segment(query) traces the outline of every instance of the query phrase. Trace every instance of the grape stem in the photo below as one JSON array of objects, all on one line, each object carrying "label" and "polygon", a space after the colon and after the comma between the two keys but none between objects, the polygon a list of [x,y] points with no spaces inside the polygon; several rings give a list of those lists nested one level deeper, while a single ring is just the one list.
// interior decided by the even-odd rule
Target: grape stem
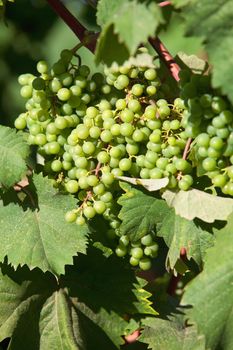
[{"label": "grape stem", "polygon": [[175,62],[174,58],[173,58],[167,49],[158,37],[152,38],[151,36],[149,39],[149,42],[156,51],[158,54],[160,58],[165,64],[169,70],[172,76],[177,82],[180,80],[179,75],[180,69],[179,65]]},{"label": "grape stem", "polygon": [[69,27],[79,39],[86,47],[90,49],[90,51],[94,52],[97,36],[97,34],[89,33],[86,29],[71,13],[62,3],[60,0],[47,0],[48,3],[57,14]]},{"label": "grape stem", "polygon": [[172,1],[164,1],[158,4],[159,7],[163,7],[167,6],[172,5],[171,2]]},{"label": "grape stem", "polygon": [[188,154],[190,150],[190,146],[192,142],[192,138],[188,138],[188,139],[185,146],[183,154],[182,159],[186,160]]}]

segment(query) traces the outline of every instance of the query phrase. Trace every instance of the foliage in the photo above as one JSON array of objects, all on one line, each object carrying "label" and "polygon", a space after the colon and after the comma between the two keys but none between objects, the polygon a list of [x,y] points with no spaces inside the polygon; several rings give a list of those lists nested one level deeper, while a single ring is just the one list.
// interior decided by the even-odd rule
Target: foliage
[{"label": "foliage", "polygon": [[[0,34],[1,103],[0,152],[0,348],[15,350],[59,349],[68,350],[122,349],[201,350],[229,350],[233,348],[232,325],[232,301],[233,159],[232,28],[233,6],[231,1],[176,0],[169,2],[134,0],[67,1],[28,3],[22,1],[2,0],[0,4],[1,27]],[[56,19],[58,14],[77,35],[69,36],[70,30]],[[128,346],[129,338],[140,334],[135,342]],[[27,29],[36,23],[40,26],[36,32]],[[176,62],[166,49],[166,44],[174,53]],[[16,75],[21,86],[19,99]],[[14,38],[16,29],[19,34],[18,44]],[[41,59],[44,52],[48,63]]]}]

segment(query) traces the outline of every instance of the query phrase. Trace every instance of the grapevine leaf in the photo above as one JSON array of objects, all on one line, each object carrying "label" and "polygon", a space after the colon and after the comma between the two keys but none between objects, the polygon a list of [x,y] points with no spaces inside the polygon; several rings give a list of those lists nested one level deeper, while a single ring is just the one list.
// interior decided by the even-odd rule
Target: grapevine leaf
[{"label": "grapevine leaf", "polygon": [[7,255],[10,262],[15,266],[19,264],[26,264],[31,268],[38,267],[45,271],[47,270],[59,274],[64,272],[64,265],[72,262],[72,257],[79,252],[86,252],[86,237],[88,230],[86,226],[79,227],[75,224],[69,224],[65,222],[64,216],[66,211],[74,208],[77,205],[75,199],[71,196],[59,194],[52,186],[50,180],[44,178],[40,175],[34,175],[33,179],[36,191],[38,202],[38,211],[36,208],[23,211],[21,207],[13,203],[6,206],[0,206],[0,235],[1,239],[0,256],[1,261]]},{"label": "grapevine leaf", "polygon": [[159,349],[162,350],[205,350],[205,341],[204,336],[197,334],[197,330],[194,326],[190,327],[185,327],[183,322],[179,318],[171,317],[167,320],[156,318],[147,318],[142,322],[146,325],[139,339],[142,342],[148,344],[150,350],[155,350]]},{"label": "grapevine leaf", "polygon": [[[102,31],[98,41],[97,50],[97,60],[99,63],[102,59],[105,63],[110,64],[114,61],[120,63],[124,62],[130,55],[134,54],[139,44],[146,42],[149,36],[153,36],[157,28],[163,21],[160,8],[155,3],[151,3],[148,5],[145,3],[141,3],[135,0],[131,1],[127,0],[127,1],[102,0],[98,2],[97,15],[97,23],[102,26]],[[124,52],[124,57],[121,57],[117,51],[120,49]],[[106,53],[110,54],[111,57],[106,57]],[[111,52],[112,47],[116,55]],[[115,46],[112,44],[114,39]]]},{"label": "grapevine leaf", "polygon": [[156,179],[146,179],[134,178],[123,176],[118,176],[120,177],[116,177],[120,180],[125,181],[134,185],[140,185],[144,187],[149,191],[156,191],[162,188],[166,187],[169,182],[169,180],[168,178]]},{"label": "grapevine leaf", "polygon": [[14,130],[8,127],[0,125],[0,184],[1,184],[7,187],[11,186],[15,183],[21,180],[21,178],[26,174],[27,168],[25,160],[29,154],[29,147],[24,140],[22,135]]},{"label": "grapevine leaf", "polygon": [[202,59],[201,59],[195,55],[188,55],[182,52],[178,52],[178,54],[177,54],[179,58],[193,73],[197,74],[201,74],[205,72],[208,66],[207,62]]},{"label": "grapevine leaf", "polygon": [[190,322],[196,323],[198,328],[199,332],[205,335],[208,348],[229,350],[233,348],[233,336],[232,332],[233,318],[232,310],[233,308],[233,271],[232,267],[233,255],[233,247],[232,243],[233,237],[233,215],[231,215],[227,224],[223,229],[219,230],[216,234],[216,242],[214,246],[208,250],[205,259],[205,263],[204,270],[186,287],[182,302],[183,305],[192,305],[193,307],[186,311]]},{"label": "grapevine leaf", "polygon": [[66,273],[59,280],[59,285],[53,275],[49,273],[43,273],[38,269],[31,271],[25,266],[15,271],[4,264],[2,268],[3,274],[0,274],[0,342],[7,337],[11,337],[10,350],[41,349],[72,350],[118,349],[123,342],[122,336],[127,333],[128,329],[134,330],[140,326],[135,322],[130,324],[122,317],[130,310],[137,313],[143,312],[149,314],[156,314],[150,306],[150,302],[146,299],[151,295],[143,290],[144,281],[138,283],[133,271],[126,268],[123,260],[118,264],[116,257],[105,258],[97,249],[92,249],[87,256],[80,256],[76,258],[73,266],[67,266]]},{"label": "grapevine leaf", "polygon": [[233,17],[233,8],[231,0],[219,0],[213,1],[209,0],[207,1],[193,1],[185,13],[187,31],[188,35],[201,37],[205,45],[205,47],[209,57],[209,62],[213,64],[213,76],[212,83],[215,88],[221,88],[223,93],[227,95],[229,99],[233,102],[233,78],[232,74],[233,66],[233,29],[232,25]]},{"label": "grapevine leaf", "polygon": [[178,215],[175,215],[175,212],[172,208],[164,218],[162,225],[158,232],[158,236],[163,237],[169,249],[167,257],[167,267],[173,269],[178,260],[180,256],[180,252],[181,248],[185,248],[187,257],[189,259],[193,258],[201,268],[203,263],[203,258],[205,255],[206,249],[210,247],[213,243],[214,238],[212,234],[202,229],[196,222],[187,220],[183,218]]},{"label": "grapevine leaf", "polygon": [[189,220],[193,220],[195,218],[199,218],[204,221],[210,223],[214,222],[216,220],[227,220],[228,216],[233,212],[233,199],[216,196],[207,193],[196,189],[192,189],[188,191],[180,191],[176,192],[169,190],[165,191],[162,196],[170,207],[174,207],[176,214],[180,216]]},{"label": "grapevine leaf", "polygon": [[173,6],[175,6],[177,8],[181,8],[187,5],[193,1],[194,0],[172,0],[171,2]]},{"label": "grapevine leaf", "polygon": [[[151,306],[151,302],[147,299],[152,295],[142,288],[145,286],[145,280],[136,278],[134,272],[126,267],[124,261],[113,255],[106,257],[96,248],[89,248],[87,255],[80,255],[74,258],[74,266],[66,266],[66,274],[69,281],[65,283],[70,286],[70,294],[74,296],[79,294],[79,301],[87,303],[92,309],[96,311],[103,308],[109,312],[113,311],[120,314],[127,313],[133,314],[137,313],[148,314],[157,314]],[[93,291],[95,295],[93,299]]]},{"label": "grapevine leaf", "polygon": [[110,24],[105,26],[100,35],[97,41],[96,54],[96,62],[99,63],[103,61],[106,65],[110,66],[113,62],[116,62],[120,64],[123,64],[128,57],[129,55],[128,51],[126,47],[123,43],[120,43],[118,35],[114,32],[114,28],[112,24]]},{"label": "grapevine leaf", "polygon": [[128,235],[132,241],[136,241],[152,230],[154,229],[155,225],[162,222],[164,216],[167,212],[168,208],[165,201],[156,198],[151,195],[143,193],[143,192],[130,186],[129,184],[125,183],[121,183],[121,186],[126,193],[119,198],[118,202],[122,207],[120,212],[119,217],[122,221],[120,228],[121,232]]}]

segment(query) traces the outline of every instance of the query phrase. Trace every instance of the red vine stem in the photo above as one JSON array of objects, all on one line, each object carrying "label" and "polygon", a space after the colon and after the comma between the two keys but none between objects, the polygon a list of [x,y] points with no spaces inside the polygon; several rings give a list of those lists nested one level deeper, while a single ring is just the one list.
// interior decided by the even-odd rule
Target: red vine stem
[{"label": "red vine stem", "polygon": [[182,158],[185,160],[186,159],[188,154],[190,150],[190,146],[192,142],[192,138],[188,138],[188,139],[185,146]]},{"label": "red vine stem", "polygon": [[171,1],[164,1],[158,4],[159,7],[163,7],[171,5]]},{"label": "red vine stem", "polygon": [[154,38],[149,38],[149,41],[152,46],[157,52],[162,61],[163,61],[169,70],[171,74],[176,81],[178,81],[180,80],[179,76],[180,68],[178,64],[176,63],[174,59],[171,55],[167,49],[158,37]]},{"label": "red vine stem", "polygon": [[[87,38],[87,31],[85,27],[74,17],[68,9],[64,6],[60,0],[47,0],[48,3],[57,14],[69,27],[79,39],[87,47],[93,52],[94,52],[95,48],[95,42],[97,37],[96,35],[92,36],[91,41]],[[87,42],[85,42],[86,40],[87,39]]]}]

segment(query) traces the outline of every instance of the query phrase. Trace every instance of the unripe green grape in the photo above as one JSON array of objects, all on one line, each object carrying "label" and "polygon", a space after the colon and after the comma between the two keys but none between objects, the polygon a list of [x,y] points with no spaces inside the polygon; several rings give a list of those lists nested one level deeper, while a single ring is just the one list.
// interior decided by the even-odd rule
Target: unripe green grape
[{"label": "unripe green grape", "polygon": [[152,96],[156,94],[157,90],[156,86],[151,85],[146,88],[146,93],[150,96]]},{"label": "unripe green grape", "polygon": [[65,221],[69,223],[73,223],[72,222],[76,221],[77,217],[77,214],[73,211],[68,211],[67,213],[66,211],[65,217]]},{"label": "unripe green grape", "polygon": [[45,145],[47,143],[47,139],[45,135],[41,133],[37,133],[39,134],[35,135],[35,137],[34,141],[36,145],[41,146]]},{"label": "unripe green grape", "polygon": [[103,175],[102,173],[101,180],[103,184],[108,186],[112,184],[114,182],[114,178],[115,179],[113,174],[111,173],[104,173]]},{"label": "unripe green grape", "polygon": [[129,239],[127,235],[124,235],[120,237],[119,241],[120,245],[122,245],[126,247],[129,245]]},{"label": "unripe green grape", "polygon": [[24,85],[20,90],[20,95],[24,98],[28,99],[32,97],[32,86],[28,85]]},{"label": "unripe green grape", "polygon": [[142,142],[144,139],[144,133],[139,129],[135,129],[132,135],[132,137],[133,141],[138,142]]},{"label": "unripe green grape", "polygon": [[123,122],[129,123],[133,121],[134,119],[134,112],[131,110],[127,108],[125,108],[125,109],[121,111],[120,116],[120,117]]},{"label": "unripe green grape", "polygon": [[105,100],[101,100],[98,106],[99,106],[100,111],[102,112],[106,110],[111,110],[111,105],[109,101]]},{"label": "unripe green grape", "polygon": [[218,187],[222,187],[220,188],[224,187],[224,186],[227,182],[228,178],[227,176],[222,174],[220,174],[216,175],[212,180],[212,184],[213,182],[214,186]]},{"label": "unripe green grape", "polygon": [[27,127],[27,123],[25,118],[23,117],[18,116],[20,117],[16,118],[15,122],[14,123],[15,128],[19,130],[22,130],[26,128]]},{"label": "unripe green grape", "polygon": [[110,157],[107,151],[102,151],[98,153],[97,158],[98,162],[102,163],[103,164],[108,163],[110,161]]},{"label": "unripe green grape", "polygon": [[61,88],[59,91],[58,89],[57,96],[60,101],[65,101],[69,100],[69,99],[71,96],[71,91],[67,88]]},{"label": "unripe green grape", "polygon": [[153,80],[157,77],[157,73],[155,69],[154,68],[151,68],[147,69],[144,73],[144,75],[147,80]]},{"label": "unripe green grape", "polygon": [[86,222],[85,218],[82,216],[78,216],[76,220],[76,224],[80,226],[84,225]]},{"label": "unripe green grape", "polygon": [[220,97],[216,96],[218,97],[213,97],[212,103],[211,105],[212,109],[214,112],[214,113],[218,114],[225,110],[226,110],[227,106],[226,102]]},{"label": "unripe green grape", "polygon": [[211,171],[215,170],[216,166],[216,160],[212,158],[208,157],[207,158],[203,160],[202,165],[203,169],[207,171]]},{"label": "unripe green grape", "polygon": [[131,167],[132,163],[131,159],[127,158],[122,158],[119,163],[119,168],[123,171],[128,171]]},{"label": "unripe green grape", "polygon": [[144,115],[146,119],[152,119],[152,120],[156,119],[157,111],[157,107],[154,105],[149,105],[151,106],[147,106],[145,110]]},{"label": "unripe green grape", "polygon": [[146,124],[146,125],[149,129],[155,131],[153,130],[158,130],[161,126],[161,121],[158,119],[154,120],[148,120]]},{"label": "unripe green grape", "polygon": [[99,183],[99,184],[93,187],[93,192],[97,195],[102,195],[104,194],[106,189],[105,188],[105,187],[103,183]]},{"label": "unripe green grape", "polygon": [[101,133],[100,137],[103,142],[108,143],[112,140],[113,136],[109,130],[103,130]]},{"label": "unripe green grape", "polygon": [[149,234],[147,235],[145,235],[145,236],[141,238],[141,243],[146,246],[148,246],[152,244],[153,240],[151,235]]},{"label": "unripe green grape", "polygon": [[55,119],[54,123],[57,129],[61,130],[67,128],[68,124],[65,118],[60,116],[59,116]]},{"label": "unripe green grape", "polygon": [[129,123],[123,123],[122,125],[121,123],[120,130],[122,136],[127,136],[127,137],[132,135],[134,130],[134,127]]},{"label": "unripe green grape", "polygon": [[96,214],[96,209],[95,211],[94,207],[91,206],[87,206],[83,209],[83,213],[86,218],[89,219],[93,218]]},{"label": "unripe green grape", "polygon": [[106,206],[104,202],[102,201],[95,201],[93,206],[97,214],[103,214],[105,212],[106,208]]},{"label": "unripe green grape", "polygon": [[95,151],[95,146],[92,142],[88,141],[85,141],[83,144],[82,148],[84,153],[88,155],[90,155],[94,153]]},{"label": "unripe green grape", "polygon": [[69,180],[65,185],[65,187],[68,192],[73,194],[74,193],[78,192],[79,186],[78,182],[75,180]]},{"label": "unripe green grape", "polygon": [[101,195],[100,200],[104,202],[105,203],[111,202],[113,199],[112,193],[110,192],[105,192],[105,193]]},{"label": "unripe green grape", "polygon": [[75,159],[75,166],[78,168],[83,168],[83,169],[87,168],[88,164],[88,160],[84,157],[80,156],[76,158]]},{"label": "unripe green grape", "polygon": [[145,257],[145,258],[140,259],[139,264],[140,269],[144,271],[148,270],[150,269],[152,265],[150,259]]},{"label": "unripe green grape", "polygon": [[113,176],[116,177],[123,176],[124,174],[122,170],[118,168],[115,168],[111,170],[111,174],[115,175]]},{"label": "unripe green grape", "polygon": [[127,253],[127,248],[125,246],[121,245],[119,245],[115,250],[116,255],[119,257],[124,257]]},{"label": "unripe green grape", "polygon": [[73,165],[72,164],[71,162],[66,161],[62,161],[62,165],[63,169],[67,171],[71,169]]},{"label": "unripe green grape", "polygon": [[117,168],[119,165],[119,159],[115,158],[112,157],[110,160],[109,164],[111,168]]},{"label": "unripe green grape", "polygon": [[151,169],[149,173],[149,177],[147,178],[155,179],[159,179],[163,177],[163,171],[161,169],[157,168],[152,168],[154,169]]},{"label": "unripe green grape", "polygon": [[135,113],[139,112],[141,109],[141,105],[139,101],[135,99],[131,99],[130,101],[129,99],[128,105],[128,109]]},{"label": "unripe green grape", "polygon": [[36,67],[38,72],[42,74],[45,73],[49,72],[48,71],[48,66],[46,61],[42,60],[38,62]]},{"label": "unripe green grape", "polygon": [[139,262],[139,259],[133,258],[135,257],[130,257],[129,263],[130,261],[131,266],[135,266],[133,267],[138,266]]},{"label": "unripe green grape", "polygon": [[48,149],[50,154],[58,154],[60,150],[61,147],[60,146],[58,142],[54,141],[55,142],[50,142],[48,145]]},{"label": "unripe green grape", "polygon": [[207,151],[208,155],[208,157],[213,158],[218,158],[220,157],[222,152],[213,148],[214,147],[209,147]]},{"label": "unripe green grape", "polygon": [[87,189],[89,186],[87,178],[87,176],[80,176],[78,182],[79,187],[82,189]]},{"label": "unripe green grape", "polygon": [[134,84],[131,89],[132,94],[138,97],[142,95],[143,94],[144,86],[140,84]]}]

